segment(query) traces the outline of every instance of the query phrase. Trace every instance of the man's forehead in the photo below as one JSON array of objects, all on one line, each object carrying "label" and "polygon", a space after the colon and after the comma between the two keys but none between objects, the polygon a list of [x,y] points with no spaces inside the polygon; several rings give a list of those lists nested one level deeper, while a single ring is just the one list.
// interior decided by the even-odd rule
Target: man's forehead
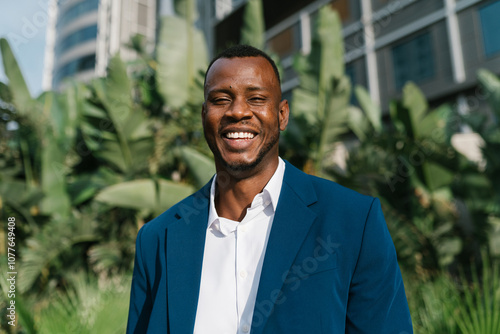
[{"label": "man's forehead", "polygon": [[222,79],[232,78],[236,79],[242,76],[248,76],[251,78],[269,78],[271,84],[277,84],[277,79],[272,66],[266,59],[260,56],[255,57],[244,57],[224,58],[220,58],[215,61],[210,68],[207,74],[205,89],[207,85],[211,85]]}]

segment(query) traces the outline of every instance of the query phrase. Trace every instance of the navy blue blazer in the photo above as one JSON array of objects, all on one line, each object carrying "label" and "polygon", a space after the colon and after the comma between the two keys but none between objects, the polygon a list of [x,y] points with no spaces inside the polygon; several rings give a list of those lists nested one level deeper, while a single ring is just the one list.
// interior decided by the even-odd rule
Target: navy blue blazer
[{"label": "navy blue blazer", "polygon": [[[378,199],[362,195],[330,181],[305,174],[287,162],[282,188],[267,246],[253,317],[251,334],[336,333],[404,334],[413,332],[407,301],[394,247],[385,222]],[[137,236],[135,264],[133,275],[127,333],[170,333],[174,334],[193,333],[198,297],[209,208],[210,182],[197,192],[183,200],[141,228]]]}]

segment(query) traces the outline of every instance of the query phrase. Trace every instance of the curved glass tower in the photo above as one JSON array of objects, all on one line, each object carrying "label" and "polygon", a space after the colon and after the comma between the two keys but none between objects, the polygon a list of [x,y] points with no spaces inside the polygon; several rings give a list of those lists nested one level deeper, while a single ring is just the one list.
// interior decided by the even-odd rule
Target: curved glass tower
[{"label": "curved glass tower", "polygon": [[136,56],[124,46],[135,34],[143,34],[153,46],[155,41],[157,0],[51,0],[49,8],[49,25],[47,31],[47,39],[43,88],[46,90],[51,89],[59,89],[64,87],[64,82],[71,78],[80,81],[87,81],[94,77],[104,75],[110,57],[119,52],[123,59],[128,60]]},{"label": "curved glass tower", "polygon": [[57,34],[54,52],[53,86],[57,87],[67,77],[78,77],[93,76],[95,71],[97,38],[98,32],[98,14],[99,0],[88,0],[82,1],[76,0],[62,1],[59,10],[56,27]]}]

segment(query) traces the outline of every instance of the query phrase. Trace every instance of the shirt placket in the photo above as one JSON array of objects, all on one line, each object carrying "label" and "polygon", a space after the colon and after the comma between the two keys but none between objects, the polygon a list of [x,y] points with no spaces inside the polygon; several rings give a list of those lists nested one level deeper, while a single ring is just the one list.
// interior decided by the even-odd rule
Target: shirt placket
[{"label": "shirt placket", "polygon": [[250,209],[248,209],[244,219],[239,225],[237,229],[236,240],[236,281],[237,291],[238,325],[238,334],[246,334],[250,332],[250,326],[251,324],[245,316],[245,308],[252,285],[253,281],[252,277],[254,269],[251,265],[251,260],[255,258],[252,252],[252,236],[249,229],[252,222],[258,215],[258,214],[262,209],[262,197],[260,196],[254,200]]},{"label": "shirt placket", "polygon": [[246,245],[248,242],[248,237],[245,232],[246,226],[244,225],[239,225],[237,232],[237,268],[236,277],[238,309],[238,333],[242,333],[243,326],[245,326],[245,322],[241,320],[245,309],[246,301],[248,293],[249,270],[248,265],[248,254],[245,253]]}]

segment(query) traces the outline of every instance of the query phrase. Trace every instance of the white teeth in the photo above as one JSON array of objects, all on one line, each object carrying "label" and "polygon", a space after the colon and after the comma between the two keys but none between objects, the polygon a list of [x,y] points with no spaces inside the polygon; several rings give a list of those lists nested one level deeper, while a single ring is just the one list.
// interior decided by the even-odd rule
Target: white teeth
[{"label": "white teeth", "polygon": [[231,132],[226,134],[227,138],[236,139],[250,139],[254,138],[254,134],[247,132]]}]

